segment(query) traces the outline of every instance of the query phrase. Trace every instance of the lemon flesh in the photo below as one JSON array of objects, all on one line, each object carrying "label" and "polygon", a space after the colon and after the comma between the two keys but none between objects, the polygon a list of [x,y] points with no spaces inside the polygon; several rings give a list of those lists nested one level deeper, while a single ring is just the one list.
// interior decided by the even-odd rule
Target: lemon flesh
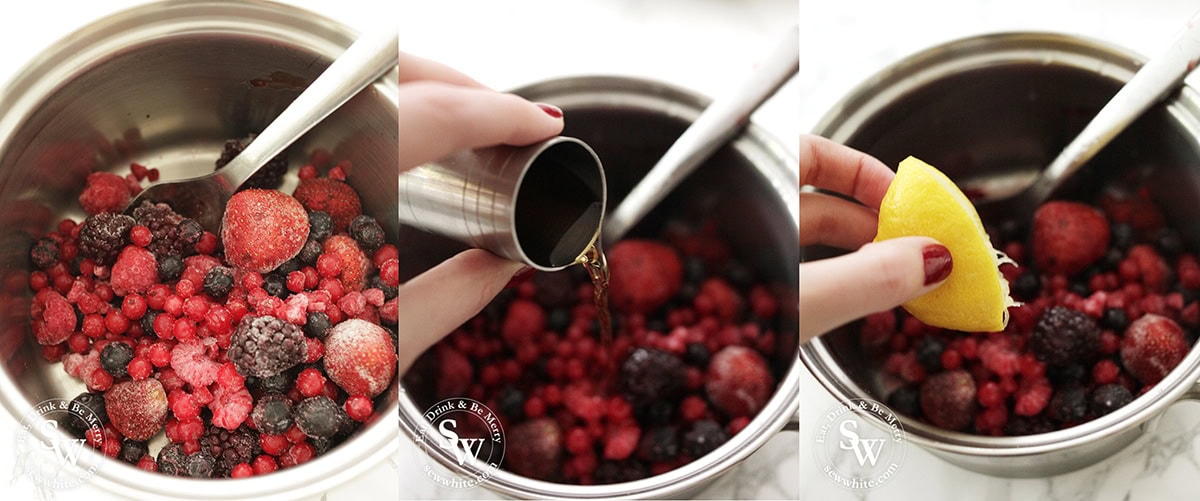
[{"label": "lemon flesh", "polygon": [[876,241],[906,236],[924,236],[936,239],[948,248],[953,261],[951,274],[942,284],[928,293],[901,305],[913,316],[927,325],[968,332],[997,332],[1004,329],[1008,321],[1008,307],[1019,304],[1011,299],[1007,281],[999,272],[999,264],[1012,261],[994,249],[973,204],[949,178],[932,166],[914,157],[909,157],[899,164],[895,178],[889,187],[881,204]]}]

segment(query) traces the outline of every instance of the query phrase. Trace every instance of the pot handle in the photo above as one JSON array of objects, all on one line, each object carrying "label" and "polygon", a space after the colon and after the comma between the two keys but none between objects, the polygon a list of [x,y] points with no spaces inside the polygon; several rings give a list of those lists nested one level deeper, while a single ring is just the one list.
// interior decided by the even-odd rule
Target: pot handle
[{"label": "pot handle", "polygon": [[1200,380],[1198,380],[1191,385],[1191,387],[1181,397],[1181,399],[1186,399],[1196,401],[1200,401]]},{"label": "pot handle", "polygon": [[799,428],[800,412],[798,407],[796,411],[793,415],[785,425],[780,431],[782,432],[786,432],[790,431],[799,433]]}]

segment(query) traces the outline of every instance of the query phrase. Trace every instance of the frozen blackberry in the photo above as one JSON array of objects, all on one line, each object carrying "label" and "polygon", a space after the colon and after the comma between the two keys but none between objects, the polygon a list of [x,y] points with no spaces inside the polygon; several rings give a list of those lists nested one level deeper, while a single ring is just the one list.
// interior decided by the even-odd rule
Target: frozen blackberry
[{"label": "frozen blackberry", "polygon": [[[88,410],[99,419],[101,424],[108,422],[104,394],[99,392],[95,393],[89,392],[84,392],[73,398],[70,404],[71,408],[75,408],[79,406]],[[68,415],[65,424],[72,430],[79,434],[83,434],[87,430],[93,427],[94,423],[85,422],[83,418],[91,419],[86,413],[80,413],[73,412]],[[78,417],[76,414],[83,414],[84,418]]]},{"label": "frozen blackberry", "polygon": [[282,372],[271,376],[265,377],[248,376],[246,379],[246,384],[248,388],[259,391],[263,394],[284,394],[289,388],[291,381],[286,372]]},{"label": "frozen blackberry", "polygon": [[[287,155],[287,149],[271,159],[257,172],[242,184],[239,190],[249,188],[274,189],[279,187],[288,168]],[[245,147],[253,141],[257,134],[251,134],[245,138],[227,140],[219,157],[215,163],[215,170],[220,170],[245,149]]]},{"label": "frozen blackberry", "polygon": [[306,336],[324,340],[327,335],[327,331],[333,326],[327,314],[323,312],[315,311],[307,313],[306,322],[303,329]]},{"label": "frozen blackberry", "polygon": [[908,416],[917,417],[921,415],[920,398],[919,388],[908,386],[893,391],[888,397],[887,404],[893,411]]},{"label": "frozen blackberry", "polygon": [[519,390],[510,386],[506,386],[499,391],[496,397],[496,403],[499,411],[512,420],[518,419],[524,416],[524,411],[525,395]]},{"label": "frozen blackberry", "polygon": [[186,256],[194,253],[194,246],[203,232],[202,227],[198,234],[194,231],[199,224],[184,217],[172,210],[168,204],[143,201],[141,205],[133,210],[133,216],[137,224],[145,226],[151,230],[152,236],[151,242],[146,248],[157,256]]},{"label": "frozen blackberry", "polygon": [[284,433],[292,424],[292,406],[291,401],[287,396],[278,394],[269,394],[259,399],[256,403],[251,414],[254,424],[261,433],[276,435]]},{"label": "frozen blackberry", "polygon": [[274,317],[248,315],[240,321],[231,338],[231,343],[227,353],[228,359],[234,363],[241,374],[262,377],[274,376],[302,362],[307,357],[307,348],[303,333],[299,327]]},{"label": "frozen blackberry", "polygon": [[605,484],[629,482],[638,480],[648,477],[647,467],[638,461],[625,461],[621,462],[605,461],[598,466],[594,473],[594,478],[597,484]]},{"label": "frozen blackberry", "polygon": [[728,436],[720,425],[711,420],[702,420],[694,423],[689,431],[684,434],[682,446],[684,453],[694,458],[698,458],[717,448],[728,440]]},{"label": "frozen blackberry", "polygon": [[48,269],[54,266],[59,260],[61,256],[58,243],[49,238],[39,238],[34,244],[30,251],[30,260],[34,267],[41,269]]},{"label": "frozen blackberry", "polygon": [[1089,409],[1094,417],[1099,417],[1108,414],[1126,405],[1132,401],[1133,397],[1129,390],[1123,386],[1116,384],[1108,384],[1096,388],[1092,394]]},{"label": "frozen blackberry", "polygon": [[917,361],[929,371],[937,371],[942,369],[941,356],[946,345],[941,341],[934,337],[926,336],[919,341],[915,350]]},{"label": "frozen blackberry", "polygon": [[165,446],[160,450],[156,461],[158,466],[158,472],[169,475],[182,476],[186,474],[186,465],[188,458],[182,443],[176,443],[172,442]]},{"label": "frozen blackberry", "polygon": [[213,266],[205,276],[203,284],[204,291],[212,297],[218,299],[227,296],[234,286],[234,276],[233,272],[230,268],[223,266]]},{"label": "frozen blackberry", "polygon": [[1062,365],[1074,362],[1088,362],[1097,354],[1100,336],[1100,328],[1089,316],[1076,310],[1060,306],[1056,306],[1047,310],[1042,314],[1034,328],[1029,341],[1030,347],[1035,356],[1049,365]]},{"label": "frozen blackberry", "polygon": [[685,346],[684,359],[686,363],[702,368],[706,368],[711,358],[711,353],[704,343],[693,342],[695,343],[689,343]]},{"label": "frozen blackberry", "polygon": [[1004,428],[1004,434],[1011,436],[1019,436],[1032,435],[1051,432],[1059,429],[1049,419],[1041,415],[1030,417],[1016,415],[1012,415]]},{"label": "frozen blackberry", "polygon": [[122,442],[122,447],[120,452],[118,458],[123,461],[130,464],[136,464],[141,458],[147,454],[149,450],[147,442],[124,439]]},{"label": "frozen blackberry", "polygon": [[1085,418],[1089,409],[1088,397],[1086,388],[1078,385],[1071,385],[1057,389],[1047,406],[1047,413],[1049,417],[1061,423],[1075,423]]},{"label": "frozen blackberry", "polygon": [[657,401],[675,401],[680,397],[686,380],[685,365],[680,358],[668,352],[640,347],[633,350],[621,366],[620,373],[621,388],[635,406]]},{"label": "frozen blackberry", "polygon": [[160,281],[164,283],[171,282],[179,279],[185,267],[183,260],[179,257],[169,255],[164,257],[159,258],[157,262],[157,271]]},{"label": "frozen blackberry", "polygon": [[314,239],[309,238],[294,259],[305,265],[315,265],[317,259],[323,251],[322,244]]},{"label": "frozen blackberry", "polygon": [[[234,466],[240,463],[250,463],[262,452],[259,443],[258,433],[243,426],[235,430],[230,431],[220,427],[210,425],[200,439],[201,452],[206,452],[215,458],[215,463],[212,475],[218,477],[228,477]],[[257,419],[254,424],[258,425]]]},{"label": "frozen blackberry", "polygon": [[334,223],[332,217],[329,213],[322,211],[312,211],[308,213],[310,230],[309,234],[309,238],[317,242],[322,242],[333,234]]},{"label": "frozen blackberry", "polygon": [[103,369],[108,373],[115,378],[119,378],[128,374],[127,368],[128,364],[134,357],[134,349],[128,344],[121,342],[111,342],[106,345],[100,354],[100,362]]},{"label": "frozen blackberry", "polygon": [[212,478],[216,473],[216,466],[217,460],[212,454],[205,450],[201,450],[189,455],[184,466],[184,471],[187,476],[194,478]]},{"label": "frozen blackberry", "polygon": [[309,441],[314,450],[314,455],[324,455],[333,445],[333,440],[331,439],[316,437],[310,437]]},{"label": "frozen blackberry", "polygon": [[114,262],[122,249],[130,242],[129,237],[130,231],[135,224],[134,218],[123,214],[109,213],[105,212],[87,217],[81,225],[78,236],[78,246],[80,255],[102,265],[109,265]]},{"label": "frozen blackberry", "polygon": [[359,245],[362,250],[369,253],[373,252],[383,245],[385,241],[385,235],[383,230],[374,217],[367,215],[360,215],[353,219],[350,224],[348,230],[351,236]]},{"label": "frozen blackberry", "polygon": [[298,427],[309,437],[330,438],[339,432],[348,418],[341,406],[325,395],[303,399],[295,406],[293,419]]},{"label": "frozen blackberry", "polygon": [[283,299],[287,297],[289,293],[289,291],[286,286],[286,279],[278,273],[270,273],[263,277],[263,282],[262,287],[270,295]]},{"label": "frozen blackberry", "polygon": [[679,452],[679,444],[676,427],[668,426],[654,428],[642,435],[638,448],[639,457],[644,460],[652,462],[661,462],[675,459]]}]

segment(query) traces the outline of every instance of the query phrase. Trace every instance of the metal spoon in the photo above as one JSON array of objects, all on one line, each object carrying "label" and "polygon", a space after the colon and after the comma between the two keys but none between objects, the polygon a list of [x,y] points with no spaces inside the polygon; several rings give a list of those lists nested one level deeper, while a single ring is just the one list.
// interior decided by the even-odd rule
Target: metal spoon
[{"label": "metal spoon", "polygon": [[799,25],[792,27],[763,61],[761,66],[739,85],[733,93],[711,103],[672,145],[664,155],[617,207],[606,218],[602,231],[604,245],[609,245],[619,240],[673,189],[715,151],[745,126],[751,113],[799,71]]},{"label": "metal spoon", "polygon": [[1200,13],[1196,13],[1164,53],[1148,61],[1105,105],[1072,142],[1067,145],[1043,172],[1035,169],[1013,169],[1001,175],[974,182],[963,182],[964,191],[978,195],[973,200],[981,212],[1003,214],[1016,221],[1028,221],[1036,209],[1071,175],[1092,158],[1131,123],[1150,107],[1180,87],[1185,77],[1195,69],[1200,58]]},{"label": "metal spoon", "polygon": [[237,188],[274,157],[364,88],[398,65],[398,33],[393,29],[362,35],[317,78],[239,154],[221,169],[200,177],[152,185],[143,190],[124,211],[128,215],[145,201],[168,203],[179,215],[196,220],[207,230],[215,233],[219,230],[225,205]]}]

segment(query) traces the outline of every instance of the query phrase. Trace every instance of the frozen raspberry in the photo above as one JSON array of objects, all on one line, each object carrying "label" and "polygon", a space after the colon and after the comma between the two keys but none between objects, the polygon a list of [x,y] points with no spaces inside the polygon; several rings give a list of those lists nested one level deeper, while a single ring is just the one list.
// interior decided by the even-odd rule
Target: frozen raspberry
[{"label": "frozen raspberry", "polygon": [[241,320],[232,336],[227,358],[234,363],[242,374],[260,377],[269,377],[280,373],[302,362],[307,356],[307,347],[302,330],[297,326],[273,317],[248,315]]},{"label": "frozen raspberry", "polygon": [[512,347],[517,347],[532,342],[535,336],[542,333],[546,328],[547,320],[546,315],[542,307],[533,301],[522,299],[515,299],[510,303],[501,328],[501,334],[504,340]]},{"label": "frozen raspberry", "polygon": [[1101,331],[1095,321],[1087,315],[1077,310],[1056,306],[1047,310],[1042,314],[1034,328],[1029,340],[1029,347],[1036,357],[1050,365],[1064,365],[1074,362],[1088,363],[1097,355]]},{"label": "frozen raspberry", "polygon": [[1023,381],[1016,394],[1016,399],[1014,409],[1014,414],[1025,416],[1033,416],[1042,412],[1048,404],[1053,394],[1054,390],[1049,380],[1043,377],[1035,379]]},{"label": "frozen raspberry", "polygon": [[127,246],[120,254],[112,268],[110,282],[116,295],[124,295],[130,293],[145,293],[151,286],[156,284],[158,279],[158,266],[154,255],[149,251],[143,248],[134,246]]},{"label": "frozen raspberry", "polygon": [[1154,384],[1160,381],[1186,357],[1190,347],[1182,328],[1174,320],[1155,314],[1148,314],[1131,323],[1125,333],[1120,350],[1121,360],[1127,371],[1144,384]]},{"label": "frozen raspberry", "polygon": [[234,194],[228,202],[222,222],[221,239],[224,246],[226,259],[237,268],[263,273],[269,272],[298,254],[307,239],[308,233],[307,213],[296,199],[275,190],[249,189]]},{"label": "frozen raspberry", "polygon": [[196,245],[200,240],[203,234],[203,228],[194,220],[185,218],[176,212],[166,203],[154,203],[144,200],[141,205],[134,209],[132,214],[137,224],[145,226],[151,231],[152,237],[147,249],[159,257],[172,256],[186,256],[193,253]]},{"label": "frozen raspberry", "polygon": [[244,387],[232,388],[218,386],[213,392],[213,400],[207,405],[212,412],[211,424],[230,430],[235,430],[244,422],[251,412],[253,400],[248,390]]},{"label": "frozen raspberry", "polygon": [[105,392],[104,398],[106,411],[111,423],[123,436],[135,440],[148,440],[162,430],[165,423],[168,409],[166,394],[160,382],[155,378],[124,382],[115,384]]},{"label": "frozen raspberry", "polygon": [[352,220],[348,228],[349,233],[359,245],[362,250],[366,252],[373,252],[382,246],[385,242],[385,235],[383,229],[373,216],[365,215],[360,215]]},{"label": "frozen raspberry", "polygon": [[1124,275],[1125,263],[1129,263],[1136,272],[1136,277],[1150,290],[1156,292],[1165,292],[1171,283],[1173,276],[1173,272],[1169,264],[1151,245],[1139,244],[1130,248],[1122,265],[1122,271]]},{"label": "frozen raspberry", "polygon": [[1064,201],[1052,201],[1044,204],[1034,214],[1032,229],[1032,247],[1035,264],[1045,272],[1066,275],[1072,275],[1083,270],[1104,256],[1109,245],[1110,232],[1107,220],[1103,213],[1091,206],[1076,202]]},{"label": "frozen raspberry", "polygon": [[291,400],[285,396],[276,394],[264,396],[257,401],[252,412],[252,419],[258,430],[262,433],[273,435],[283,434],[292,424],[292,409]]},{"label": "frozen raspberry", "polygon": [[[288,169],[287,149],[271,159],[252,176],[244,182],[241,189],[251,188],[274,189],[279,187]],[[215,163],[215,170],[220,170],[245,149],[255,138],[258,134],[251,134],[247,137],[240,139],[231,139],[226,141],[221,154]]]},{"label": "frozen raspberry", "polygon": [[93,172],[87,176],[85,188],[78,198],[79,203],[87,213],[93,215],[108,212],[116,213],[124,210],[131,200],[131,195],[128,182],[123,177],[107,172]]},{"label": "frozen raspberry", "polygon": [[603,458],[613,460],[623,460],[631,456],[638,446],[641,435],[641,430],[634,424],[619,426],[611,430],[604,444]]},{"label": "frozen raspberry", "polygon": [[35,242],[30,251],[30,260],[35,268],[44,269],[48,269],[57,264],[61,256],[60,248],[57,242],[49,238],[39,238]]},{"label": "frozen raspberry", "polygon": [[920,387],[920,403],[923,415],[932,425],[951,430],[963,430],[972,423],[975,409],[976,391],[975,382],[969,373],[961,369],[931,375]]},{"label": "frozen raspberry", "polygon": [[657,242],[642,240],[623,240],[612,248],[606,255],[610,270],[610,295],[613,307],[625,312],[646,314],[652,312],[668,302],[680,288],[683,278],[683,270],[679,257],[673,249]]},{"label": "frozen raspberry", "polygon": [[358,195],[353,188],[344,182],[328,178],[313,178],[300,182],[294,191],[293,195],[308,211],[321,211],[327,213],[331,216],[335,233],[345,232],[354,218],[362,214],[362,206]]},{"label": "frozen raspberry", "polygon": [[1020,353],[1014,348],[1008,337],[998,336],[992,336],[980,343],[978,350],[979,358],[985,368],[1002,377],[1015,375],[1020,369]]},{"label": "frozen raspberry", "polygon": [[305,435],[316,438],[331,438],[350,420],[344,410],[331,399],[323,395],[304,399],[295,405],[294,412],[294,422]]},{"label": "frozen raspberry", "polygon": [[216,458],[214,477],[229,477],[235,466],[241,463],[249,463],[262,452],[259,446],[258,433],[252,430],[242,427],[232,431],[216,426],[209,426],[199,440],[201,449]]},{"label": "frozen raspberry", "polygon": [[765,361],[757,352],[751,349],[736,345],[725,347],[714,355],[708,367],[705,390],[710,402],[718,409],[730,417],[745,416],[754,416],[765,405],[774,389],[774,381]]},{"label": "frozen raspberry", "polygon": [[373,397],[383,392],[390,384],[397,369],[397,352],[387,331],[379,325],[359,319],[350,319],[336,325],[329,330],[325,342],[325,352],[324,365],[329,376],[335,383],[349,394]]},{"label": "frozen raspberry", "polygon": [[639,347],[633,350],[621,365],[619,377],[620,387],[633,405],[646,405],[655,401],[677,401],[684,390],[685,378],[685,363],[674,354],[659,350]]},{"label": "frozen raspberry", "polygon": [[78,240],[79,252],[82,257],[93,259],[97,264],[106,265],[112,264],[125,246],[130,243],[129,237],[130,231],[135,224],[134,218],[126,215],[115,213],[101,213],[87,217],[79,228]]},{"label": "frozen raspberry", "polygon": [[512,428],[511,432],[506,433],[506,442],[505,463],[507,468],[522,476],[542,480],[551,480],[558,474],[561,464],[563,433],[555,420],[548,418],[538,418],[518,424]]},{"label": "frozen raspberry", "polygon": [[713,420],[703,420],[693,423],[691,427],[683,436],[682,446],[684,453],[694,458],[698,458],[714,450],[728,440],[728,436],[723,428]]},{"label": "frozen raspberry", "polygon": [[32,328],[35,338],[39,344],[46,346],[56,345],[65,341],[74,333],[78,321],[74,307],[61,294],[47,287],[36,294],[31,306]]},{"label": "frozen raspberry", "polygon": [[171,352],[170,365],[178,377],[195,387],[206,387],[216,381],[221,365],[209,357],[203,344],[195,341],[177,343]]},{"label": "frozen raspberry", "polygon": [[1092,393],[1089,409],[1091,413],[1094,417],[1099,417],[1110,413],[1132,402],[1133,396],[1131,392],[1123,386],[1116,384],[1098,386]]},{"label": "frozen raspberry", "polygon": [[340,271],[337,277],[347,291],[359,291],[364,287],[366,277],[370,270],[371,262],[352,238],[344,235],[334,235],[326,240],[323,245],[323,255],[328,255],[336,257],[340,264]]},{"label": "frozen raspberry", "polygon": [[703,314],[708,310],[715,314],[720,319],[727,322],[735,321],[740,315],[744,307],[744,300],[728,282],[721,278],[710,278],[703,281],[694,301],[697,310]]},{"label": "frozen raspberry", "polygon": [[157,459],[157,471],[169,475],[182,476],[186,474],[185,466],[187,461],[187,454],[182,443],[168,443],[159,452]]}]

